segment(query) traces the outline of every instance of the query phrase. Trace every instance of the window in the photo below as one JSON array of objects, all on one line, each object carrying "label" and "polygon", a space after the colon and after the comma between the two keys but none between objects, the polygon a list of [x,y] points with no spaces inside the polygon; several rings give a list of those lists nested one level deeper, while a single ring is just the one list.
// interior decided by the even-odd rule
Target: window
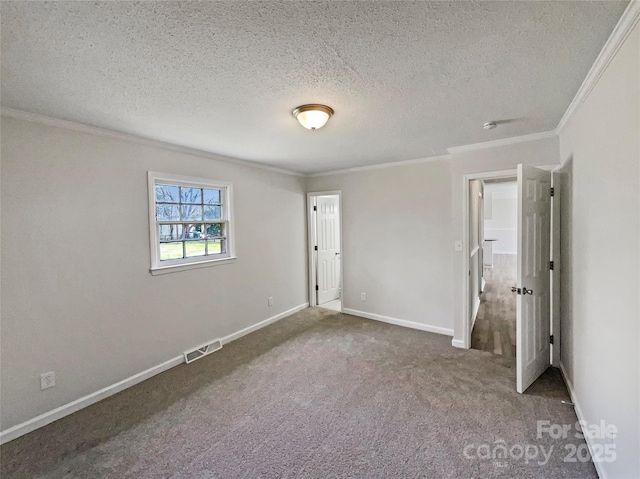
[{"label": "window", "polygon": [[149,188],[150,228],[151,248],[151,273],[155,274],[216,264],[234,259],[233,242],[232,205],[232,187],[231,183],[152,172],[148,172]]}]

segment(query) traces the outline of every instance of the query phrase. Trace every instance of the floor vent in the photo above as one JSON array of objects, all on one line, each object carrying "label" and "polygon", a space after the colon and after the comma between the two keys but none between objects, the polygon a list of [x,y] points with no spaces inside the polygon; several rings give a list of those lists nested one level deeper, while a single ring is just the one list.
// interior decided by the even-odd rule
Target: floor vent
[{"label": "floor vent", "polygon": [[185,352],[184,355],[186,363],[190,363],[205,356],[221,349],[222,345],[221,341],[218,339],[211,342],[198,347],[192,350]]}]

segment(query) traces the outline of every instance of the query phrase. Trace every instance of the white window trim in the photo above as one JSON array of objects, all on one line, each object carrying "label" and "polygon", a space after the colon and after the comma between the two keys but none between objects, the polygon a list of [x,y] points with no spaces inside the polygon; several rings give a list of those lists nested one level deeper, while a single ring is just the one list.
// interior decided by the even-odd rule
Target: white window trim
[{"label": "white window trim", "polygon": [[[230,182],[158,172],[148,171],[148,195],[151,265],[150,269],[151,275],[156,275],[230,263],[236,260],[233,198],[233,186]],[[224,201],[226,216],[226,243],[227,253],[223,256],[214,258],[207,256],[196,258],[186,258],[170,264],[162,264],[159,255],[159,241],[156,217],[155,187],[157,183],[164,183],[179,186],[187,186],[203,188],[224,188],[225,194]]]}]

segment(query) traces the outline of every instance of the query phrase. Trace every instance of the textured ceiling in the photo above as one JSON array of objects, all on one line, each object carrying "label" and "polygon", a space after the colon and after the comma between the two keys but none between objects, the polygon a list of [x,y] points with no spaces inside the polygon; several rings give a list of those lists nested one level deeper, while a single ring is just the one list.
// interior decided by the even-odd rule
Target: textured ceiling
[{"label": "textured ceiling", "polygon": [[[446,148],[554,129],[622,13],[627,2],[556,1],[482,2],[243,2],[2,2],[2,105],[306,173],[427,157],[446,153]],[[295,106],[311,102],[327,103],[337,112],[324,129],[312,132],[300,127],[290,113]],[[482,123],[489,120],[514,120],[484,132]]]}]

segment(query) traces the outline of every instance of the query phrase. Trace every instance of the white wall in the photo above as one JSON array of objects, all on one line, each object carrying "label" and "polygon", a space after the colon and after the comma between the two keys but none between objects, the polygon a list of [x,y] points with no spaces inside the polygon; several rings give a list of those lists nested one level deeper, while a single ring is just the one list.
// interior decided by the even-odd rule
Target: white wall
[{"label": "white wall", "polygon": [[640,24],[636,26],[585,101],[560,132],[562,166],[562,303],[561,310],[562,344],[562,364],[567,378],[572,386],[579,412],[584,420],[597,424],[601,419],[618,427],[619,435],[615,440],[617,461],[598,463],[603,476],[613,478],[640,478],[640,276]]},{"label": "white wall", "polygon": [[[450,164],[451,172],[452,210],[452,239],[463,240],[463,201],[464,175],[475,173],[516,169],[519,163],[532,166],[551,165],[559,163],[559,141],[555,135],[547,138],[526,142],[454,153]],[[453,323],[455,344],[461,345],[463,340],[463,309],[462,305],[463,291],[463,286],[467,273],[463,277],[462,266],[462,253],[456,253],[453,258],[453,282],[452,286],[454,297]]]},{"label": "white wall", "polygon": [[517,182],[485,183],[485,209],[484,226],[485,238],[497,239],[492,244],[494,254],[517,254]]},{"label": "white wall", "polygon": [[[307,182],[308,192],[342,190],[343,236],[342,264],[343,268],[343,307],[345,308],[440,328],[452,329],[452,308],[451,269],[453,246],[450,229],[451,207],[451,182],[448,160],[430,162],[310,178]],[[367,299],[364,303],[360,298],[361,292],[367,292]]]},{"label": "white wall", "polygon": [[[186,349],[235,332],[306,302],[305,186],[301,178],[156,147],[3,117],[1,142],[2,166],[2,316],[1,333],[2,431],[10,427],[180,355]],[[158,276],[149,275],[150,262],[146,171],[151,170],[234,182],[237,262]],[[39,374],[55,369],[57,386],[40,392]],[[274,307],[267,307],[267,296],[274,296]]]}]

